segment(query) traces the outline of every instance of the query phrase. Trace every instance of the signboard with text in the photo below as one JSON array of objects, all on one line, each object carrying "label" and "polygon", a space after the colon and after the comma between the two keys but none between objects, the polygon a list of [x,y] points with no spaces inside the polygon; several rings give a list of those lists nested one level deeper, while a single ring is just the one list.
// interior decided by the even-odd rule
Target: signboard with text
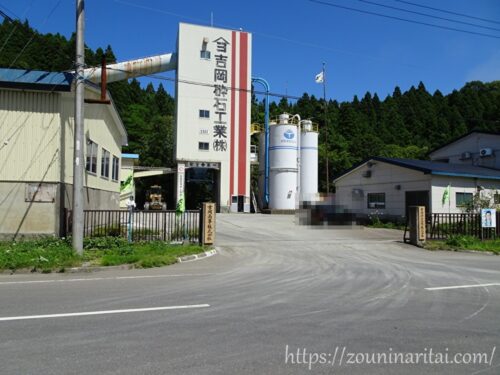
[{"label": "signboard with text", "polygon": [[202,245],[211,245],[215,242],[216,210],[215,203],[203,203],[202,213],[203,217],[203,224]]}]

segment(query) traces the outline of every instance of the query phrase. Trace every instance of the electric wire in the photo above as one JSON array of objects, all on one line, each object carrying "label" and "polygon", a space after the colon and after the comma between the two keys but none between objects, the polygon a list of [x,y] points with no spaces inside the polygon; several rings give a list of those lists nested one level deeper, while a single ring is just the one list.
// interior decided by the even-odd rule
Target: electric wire
[{"label": "electric wire", "polygon": [[462,13],[455,12],[443,9],[433,7],[420,4],[402,0],[393,0],[402,3],[419,7],[436,11],[450,14],[468,18],[479,20],[481,21],[493,23],[500,24],[500,21],[496,20],[487,19]]},{"label": "electric wire", "polygon": [[6,20],[10,22],[13,22],[13,19],[0,9],[0,16],[1,16]]},{"label": "electric wire", "polygon": [[15,13],[5,6],[1,4],[0,5],[0,9],[1,7],[4,11],[13,15],[13,17],[19,19],[19,18]]},{"label": "electric wire", "polygon": [[[20,23],[16,23],[14,27],[11,31],[7,37],[5,41],[0,49],[0,53],[1,53],[3,49],[4,49],[8,42],[15,32],[21,22],[21,20],[19,17],[15,16],[18,19],[16,20]],[[33,5],[34,4],[34,0],[32,0],[29,5],[27,9],[24,12],[22,17],[23,17],[29,12]],[[6,9],[5,6],[4,9]]]},{"label": "electric wire", "polygon": [[[142,77],[148,77],[166,81],[175,82],[206,87],[215,88],[216,84],[202,82],[190,80],[181,79],[177,79],[157,74],[147,74]],[[266,91],[255,90],[238,87],[225,86],[228,90],[232,91],[236,91],[249,93],[262,94],[266,94]],[[269,92],[268,95],[275,97],[286,98],[296,100],[300,99],[300,97],[286,94]],[[122,69],[107,67],[106,70],[113,70],[122,72],[127,73],[131,73],[130,71]]]},{"label": "electric wire", "polygon": [[314,3],[321,5],[328,6],[360,13],[396,20],[427,26],[435,28],[442,29],[464,33],[479,36],[485,37],[489,38],[500,39],[500,36],[472,31],[446,26],[420,21],[390,15],[356,8],[349,7],[325,1],[319,0],[308,0],[309,2]]},{"label": "electric wire", "polygon": [[449,18],[433,15],[428,13],[424,13],[410,10],[393,6],[388,5],[366,0],[358,0],[358,1],[369,4],[385,8],[399,11],[418,15],[436,19],[462,24],[475,27],[487,29],[496,31],[500,31],[500,29],[492,27],[480,25],[474,23],[456,20]]},{"label": "electric wire", "polygon": [[[387,59],[363,53],[346,50],[298,40],[282,36],[265,33],[253,30],[245,30],[256,36],[260,36],[265,38],[278,40],[302,46],[340,53],[364,58],[358,61],[363,61],[367,59],[374,61],[389,63],[415,69],[424,69],[424,67],[406,63],[396,62],[392,59]],[[198,22],[202,23],[206,23],[206,20],[185,15],[162,10],[162,9],[136,4],[122,0],[113,0],[117,3],[162,14],[174,16],[179,18]],[[238,28],[233,25],[221,24],[218,23],[213,26],[226,28],[234,30],[238,30]]]},{"label": "electric wire", "polygon": [[[33,34],[18,54],[11,63],[8,68],[10,69],[16,63],[19,58],[24,52],[26,49],[31,43],[36,35],[36,33],[33,33]],[[56,4],[54,6],[50,11],[48,15],[47,15],[42,23],[42,25],[44,25],[52,15],[58,7],[61,4],[62,0],[58,0]]]}]

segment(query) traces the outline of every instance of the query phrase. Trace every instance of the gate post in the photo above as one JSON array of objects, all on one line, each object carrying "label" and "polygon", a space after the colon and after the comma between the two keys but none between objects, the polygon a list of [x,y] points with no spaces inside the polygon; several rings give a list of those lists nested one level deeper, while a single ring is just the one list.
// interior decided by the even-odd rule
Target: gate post
[{"label": "gate post", "polygon": [[409,206],[409,225],[410,239],[410,243],[416,246],[424,246],[426,239],[426,217],[425,206]]}]

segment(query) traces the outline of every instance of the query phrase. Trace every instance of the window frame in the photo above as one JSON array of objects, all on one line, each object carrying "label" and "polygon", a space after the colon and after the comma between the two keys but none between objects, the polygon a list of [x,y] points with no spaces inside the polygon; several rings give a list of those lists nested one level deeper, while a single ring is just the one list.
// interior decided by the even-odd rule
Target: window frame
[{"label": "window frame", "polygon": [[86,143],[87,146],[86,151],[86,161],[85,170],[89,173],[95,175],[97,175],[97,166],[98,148],[98,144],[90,139],[88,139]]},{"label": "window frame", "polygon": [[105,179],[109,179],[110,159],[110,155],[111,155],[109,151],[103,148],[102,147],[101,160],[101,171],[100,176]]},{"label": "window frame", "polygon": [[[385,192],[382,192],[378,193],[367,193],[367,208],[370,209],[385,209],[386,207],[386,194]],[[372,200],[370,199],[374,197],[383,197],[383,201],[378,201],[380,200],[374,201],[370,201]],[[375,204],[372,207],[371,204]]]},{"label": "window frame", "polygon": [[199,109],[199,118],[204,119],[210,119],[210,110],[203,109]]},{"label": "window frame", "polygon": [[112,175],[111,177],[113,181],[119,181],[119,170],[120,160],[117,156],[113,155],[112,160]]},{"label": "window frame", "polygon": [[201,50],[200,51],[200,59],[209,60],[211,59],[211,52],[209,50],[203,49]]},{"label": "window frame", "polygon": [[497,193],[497,192],[493,194],[493,203],[496,204],[500,204],[500,193]]},{"label": "window frame", "polygon": [[[209,151],[209,142],[203,142],[199,141],[198,144],[198,150],[201,151]],[[202,147],[202,145],[206,145],[206,148]]]},{"label": "window frame", "polygon": [[[467,207],[468,204],[473,201],[473,193],[469,192],[455,192],[455,204],[456,208],[460,208]],[[470,198],[466,202],[463,198],[466,196]],[[461,202],[459,203],[459,195],[463,196],[462,197],[460,200]]]}]

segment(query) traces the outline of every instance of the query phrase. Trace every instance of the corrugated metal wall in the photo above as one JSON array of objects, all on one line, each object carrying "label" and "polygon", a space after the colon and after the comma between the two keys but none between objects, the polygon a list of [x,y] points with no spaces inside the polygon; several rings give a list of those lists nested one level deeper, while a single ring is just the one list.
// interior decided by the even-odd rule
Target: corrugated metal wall
[{"label": "corrugated metal wall", "polygon": [[16,90],[0,90],[0,181],[38,181],[55,182],[59,181],[59,162],[61,142],[60,135],[60,124],[59,105],[60,97],[58,93],[20,91]]}]

